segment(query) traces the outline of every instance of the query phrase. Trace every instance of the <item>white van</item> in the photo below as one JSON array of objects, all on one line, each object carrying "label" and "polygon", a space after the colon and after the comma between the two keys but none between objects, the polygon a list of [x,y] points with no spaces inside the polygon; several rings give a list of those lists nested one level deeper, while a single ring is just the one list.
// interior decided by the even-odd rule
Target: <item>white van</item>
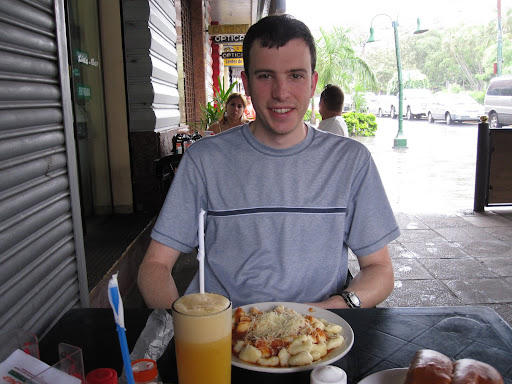
[{"label": "white van", "polygon": [[501,76],[492,79],[487,90],[484,102],[484,109],[489,118],[489,122],[490,128],[498,128],[504,125],[512,125],[512,76]]}]

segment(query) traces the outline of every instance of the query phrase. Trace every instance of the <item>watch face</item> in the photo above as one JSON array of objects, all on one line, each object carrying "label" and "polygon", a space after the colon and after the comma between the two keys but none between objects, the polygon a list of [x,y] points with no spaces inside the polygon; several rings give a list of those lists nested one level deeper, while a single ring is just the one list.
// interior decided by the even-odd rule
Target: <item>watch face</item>
[{"label": "watch face", "polygon": [[360,307],[361,305],[360,299],[358,297],[355,293],[351,292],[350,292],[348,296],[354,307]]},{"label": "watch face", "polygon": [[361,302],[357,295],[353,292],[343,292],[342,295],[349,306],[349,307],[353,308],[357,308],[361,307]]}]

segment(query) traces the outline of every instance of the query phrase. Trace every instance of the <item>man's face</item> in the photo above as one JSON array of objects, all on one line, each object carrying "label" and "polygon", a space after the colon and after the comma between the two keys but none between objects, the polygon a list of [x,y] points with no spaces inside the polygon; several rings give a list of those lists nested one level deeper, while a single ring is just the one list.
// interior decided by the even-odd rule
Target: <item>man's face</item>
[{"label": "man's face", "polygon": [[306,43],[299,39],[293,39],[281,48],[270,48],[262,47],[259,41],[255,41],[250,53],[251,60],[249,69],[249,73],[242,72],[242,79],[246,90],[251,97],[253,106],[256,111],[256,119],[252,127],[255,137],[267,145],[275,147],[287,147],[292,146],[303,140],[305,131],[303,119],[315,90],[318,77],[317,73],[311,71],[311,58],[309,49]]}]

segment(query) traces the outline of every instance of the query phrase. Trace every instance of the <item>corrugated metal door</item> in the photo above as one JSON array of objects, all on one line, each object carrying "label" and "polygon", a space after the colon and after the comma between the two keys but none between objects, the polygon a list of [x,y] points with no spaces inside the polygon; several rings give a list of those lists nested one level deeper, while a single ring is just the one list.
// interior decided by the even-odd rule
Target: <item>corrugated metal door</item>
[{"label": "corrugated metal door", "polygon": [[0,0],[0,309],[0,329],[22,328],[33,332],[40,336],[70,307],[88,305],[88,296],[77,178],[75,146],[73,134],[65,33],[64,0],[17,1],[13,0]]},{"label": "corrugated metal door", "polygon": [[174,0],[122,0],[127,88],[130,126],[130,131],[160,131],[179,127],[180,122],[176,42],[177,38],[176,25],[176,12]]}]

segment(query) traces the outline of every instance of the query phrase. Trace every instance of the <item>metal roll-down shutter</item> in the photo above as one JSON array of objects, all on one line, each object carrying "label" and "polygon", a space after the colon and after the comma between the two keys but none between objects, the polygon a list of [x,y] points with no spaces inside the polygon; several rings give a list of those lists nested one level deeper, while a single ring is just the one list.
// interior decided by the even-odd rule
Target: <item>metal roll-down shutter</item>
[{"label": "metal roll-down shutter", "polygon": [[21,328],[41,336],[64,313],[71,307],[89,305],[79,201],[75,148],[73,133],[66,46],[64,8],[63,0],[0,0],[0,309],[0,331]]}]

